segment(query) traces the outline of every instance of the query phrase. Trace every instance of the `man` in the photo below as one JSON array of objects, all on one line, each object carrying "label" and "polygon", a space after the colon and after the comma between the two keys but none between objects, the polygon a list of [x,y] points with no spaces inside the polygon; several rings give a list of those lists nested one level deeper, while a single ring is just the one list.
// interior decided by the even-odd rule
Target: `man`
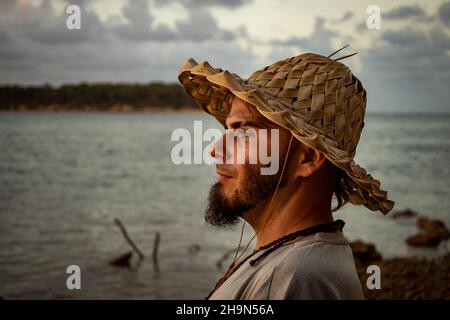
[{"label": "man", "polygon": [[[220,139],[210,154],[218,160],[216,167],[218,182],[212,186],[205,220],[216,226],[234,225],[242,218],[253,227],[256,237],[255,251],[245,259],[236,259],[207,298],[214,299],[362,299],[363,295],[350,248],[342,232],[343,220],[333,221],[332,213],[348,202],[387,214],[395,204],[387,198],[387,193],[380,189],[380,183],[353,161],[364,122],[366,93],[361,83],[343,63],[315,54],[307,53],[274,63],[275,64],[253,73],[247,81],[230,72],[212,68],[207,62],[199,65],[192,58],[181,68],[179,78],[188,94],[195,98],[203,109],[214,116],[229,130],[258,131],[270,129],[268,135],[278,129],[279,137],[277,145],[267,144],[268,153],[278,149],[280,168],[275,175],[262,175],[260,169],[265,166],[260,163],[239,163],[235,160],[240,149],[244,149],[247,161],[251,150],[248,140],[231,148]],[[338,202],[337,208],[331,209],[333,194]],[[256,135],[258,148],[262,148],[260,135]]]}]

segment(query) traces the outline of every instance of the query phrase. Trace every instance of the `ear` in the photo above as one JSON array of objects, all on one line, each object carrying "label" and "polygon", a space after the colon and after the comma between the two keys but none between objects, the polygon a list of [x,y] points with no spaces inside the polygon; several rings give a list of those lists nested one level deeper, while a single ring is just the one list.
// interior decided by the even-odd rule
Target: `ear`
[{"label": "ear", "polygon": [[326,165],[326,157],[320,152],[301,143],[301,145],[298,150],[297,167],[295,170],[295,175],[299,177],[305,178],[313,175],[319,170]]}]

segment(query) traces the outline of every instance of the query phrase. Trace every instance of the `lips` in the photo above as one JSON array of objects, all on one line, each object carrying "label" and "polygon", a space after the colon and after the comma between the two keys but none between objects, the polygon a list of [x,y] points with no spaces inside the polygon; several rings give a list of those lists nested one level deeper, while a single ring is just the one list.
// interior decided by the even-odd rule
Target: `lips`
[{"label": "lips", "polygon": [[216,170],[216,172],[217,174],[228,178],[232,178],[232,175],[229,174],[222,171]]},{"label": "lips", "polygon": [[218,176],[219,181],[225,181],[233,178],[233,175],[227,171],[222,169],[220,169],[216,167],[216,172]]}]

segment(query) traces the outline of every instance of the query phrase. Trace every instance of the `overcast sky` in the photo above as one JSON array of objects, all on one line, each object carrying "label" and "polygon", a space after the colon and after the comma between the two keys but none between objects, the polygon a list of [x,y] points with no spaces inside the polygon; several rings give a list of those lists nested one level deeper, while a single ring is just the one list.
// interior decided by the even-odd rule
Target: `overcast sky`
[{"label": "overcast sky", "polygon": [[[345,44],[352,44],[342,54],[357,52],[359,54],[344,61],[362,81],[368,92],[368,111],[450,112],[450,59],[450,1],[426,1],[420,2],[371,0],[367,1],[231,0],[106,0],[61,1],[2,0],[0,4],[0,84],[54,84],[88,82],[148,82],[153,81],[176,82],[178,68],[191,56],[199,62],[207,60],[215,67],[221,67],[246,77],[256,70],[282,59],[306,52],[314,52],[326,55]],[[81,30],[67,30],[66,25],[67,15],[64,10],[68,4],[78,4],[81,9]],[[381,29],[369,30],[366,26],[368,5],[377,5],[381,10]]]}]

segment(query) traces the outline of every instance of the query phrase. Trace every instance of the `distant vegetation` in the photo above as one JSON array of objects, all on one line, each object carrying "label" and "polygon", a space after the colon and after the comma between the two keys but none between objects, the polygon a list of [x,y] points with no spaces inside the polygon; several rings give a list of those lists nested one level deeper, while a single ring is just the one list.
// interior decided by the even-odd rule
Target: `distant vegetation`
[{"label": "distant vegetation", "polygon": [[134,111],[158,109],[193,109],[198,108],[194,100],[186,95],[182,87],[178,84],[165,84],[161,83],[139,84],[87,84],[83,83],[75,85],[63,85],[59,87],[53,87],[49,85],[41,86],[0,86],[0,110],[98,110],[102,111],[127,110]]}]

